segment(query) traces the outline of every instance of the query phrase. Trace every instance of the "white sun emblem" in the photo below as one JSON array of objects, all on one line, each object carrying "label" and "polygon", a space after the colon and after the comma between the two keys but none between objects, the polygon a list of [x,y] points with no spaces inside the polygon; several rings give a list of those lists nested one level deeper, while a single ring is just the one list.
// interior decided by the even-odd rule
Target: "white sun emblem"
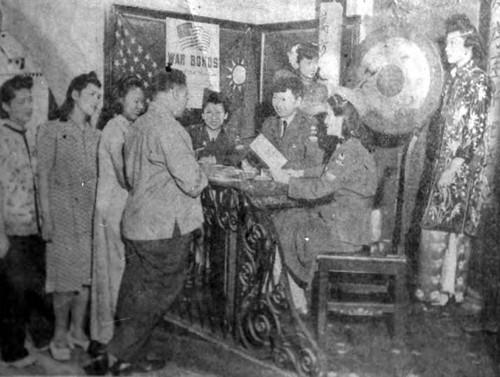
[{"label": "white sun emblem", "polygon": [[231,80],[230,85],[233,90],[237,89],[241,91],[242,86],[246,80],[246,71],[244,59],[240,59],[242,60],[236,62],[232,61],[232,67],[227,67],[230,73],[227,77]]}]

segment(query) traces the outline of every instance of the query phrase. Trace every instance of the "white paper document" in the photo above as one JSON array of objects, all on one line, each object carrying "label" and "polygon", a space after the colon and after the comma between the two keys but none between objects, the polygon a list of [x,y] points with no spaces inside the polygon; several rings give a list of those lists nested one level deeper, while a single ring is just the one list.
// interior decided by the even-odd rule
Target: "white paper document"
[{"label": "white paper document", "polygon": [[255,138],[249,146],[258,156],[265,163],[266,163],[271,170],[277,169],[276,170],[280,169],[287,163],[287,159],[283,155],[266,137],[261,134]]}]

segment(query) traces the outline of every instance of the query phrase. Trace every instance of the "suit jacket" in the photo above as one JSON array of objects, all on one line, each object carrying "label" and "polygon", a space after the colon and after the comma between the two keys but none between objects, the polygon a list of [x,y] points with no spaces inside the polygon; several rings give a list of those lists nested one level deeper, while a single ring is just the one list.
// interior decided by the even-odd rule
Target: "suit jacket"
[{"label": "suit jacket", "polygon": [[261,133],[288,159],[288,163],[283,168],[298,169],[311,168],[322,164],[323,156],[323,151],[319,149],[318,143],[309,140],[311,133],[311,127],[316,125],[316,120],[306,115],[298,110],[293,119],[286,129],[285,134],[281,138],[281,125],[280,118],[276,116],[268,117],[263,125]]}]

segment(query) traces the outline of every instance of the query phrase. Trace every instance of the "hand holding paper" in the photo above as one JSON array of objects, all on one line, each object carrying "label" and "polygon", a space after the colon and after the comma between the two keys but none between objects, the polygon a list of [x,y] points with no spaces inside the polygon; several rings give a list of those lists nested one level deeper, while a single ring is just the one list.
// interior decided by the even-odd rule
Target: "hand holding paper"
[{"label": "hand holding paper", "polygon": [[279,169],[271,169],[271,173],[274,180],[279,183],[288,184],[291,177],[285,170]]},{"label": "hand holding paper", "polygon": [[266,137],[261,134],[255,138],[249,146],[268,167],[272,170],[279,170],[287,163],[287,159],[283,155]]},{"label": "hand holding paper", "polygon": [[284,169],[281,169],[277,170],[271,170],[271,174],[272,174],[274,180],[280,183],[288,184],[290,179],[290,178],[295,177],[295,178],[302,177],[304,173],[304,171],[302,170]]}]

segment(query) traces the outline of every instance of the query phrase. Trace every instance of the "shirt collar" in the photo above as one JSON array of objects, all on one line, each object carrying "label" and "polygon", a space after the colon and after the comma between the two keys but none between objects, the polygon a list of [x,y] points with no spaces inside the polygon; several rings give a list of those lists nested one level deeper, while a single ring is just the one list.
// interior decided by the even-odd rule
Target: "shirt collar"
[{"label": "shirt collar", "polygon": [[26,129],[25,127],[18,124],[14,122],[9,119],[3,119],[2,122],[3,125],[11,130],[21,134],[25,134],[27,130]]},{"label": "shirt collar", "polygon": [[210,129],[206,126],[205,125],[205,130],[207,134],[208,135],[210,140],[214,140],[218,138],[219,135],[223,133],[223,128],[221,127],[217,133],[216,133]]},{"label": "shirt collar", "polygon": [[76,127],[77,130],[81,132],[85,132],[87,128],[91,127],[89,122],[85,122],[84,124],[79,123],[72,119],[73,118],[68,117],[68,121],[72,126]]},{"label": "shirt collar", "polygon": [[453,78],[459,77],[463,75],[465,73],[469,71],[475,66],[473,58],[471,60],[462,66],[460,67],[455,67],[451,69],[450,73]]},{"label": "shirt collar", "polygon": [[281,118],[282,120],[287,122],[287,126],[291,124],[291,123],[295,117],[297,113],[297,111],[296,111],[288,117],[286,118]]},{"label": "shirt collar", "polygon": [[154,100],[150,103],[148,112],[149,111],[150,111],[154,113],[163,117],[171,118],[175,118],[174,117],[170,111],[163,106],[158,102]]}]

